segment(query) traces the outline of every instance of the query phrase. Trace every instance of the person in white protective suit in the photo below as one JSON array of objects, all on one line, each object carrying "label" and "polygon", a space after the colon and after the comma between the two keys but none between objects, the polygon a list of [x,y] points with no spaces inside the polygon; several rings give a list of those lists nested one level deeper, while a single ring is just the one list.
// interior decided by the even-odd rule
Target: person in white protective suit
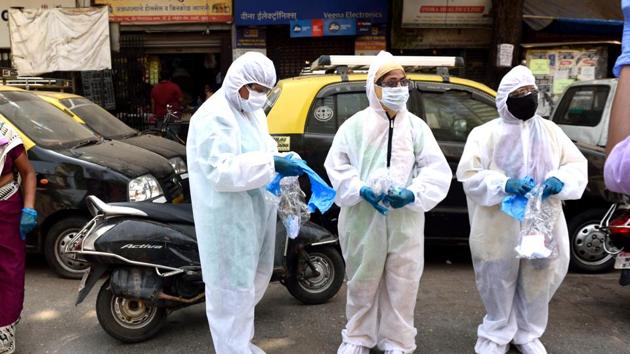
[{"label": "person in white protective suit", "polygon": [[[414,311],[418,289],[424,263],[424,214],[444,199],[449,189],[452,173],[446,160],[428,126],[418,117],[407,111],[406,104],[409,94],[408,81],[402,66],[396,63],[394,56],[381,51],[370,66],[366,86],[370,106],[354,115],[339,128],[325,162],[326,171],[337,193],[336,203],[341,207],[338,223],[339,234],[348,280],[346,315],[348,321],[342,333],[343,342],[337,352],[341,354],[367,354],[375,345],[389,354],[411,353],[416,349],[415,338],[417,331],[414,326]],[[385,193],[379,192],[368,184],[375,174],[387,167],[395,189]],[[392,209],[387,209],[381,202],[386,201]]]},{"label": "person in white protective suit", "polygon": [[[495,103],[501,117],[471,130],[457,170],[457,177],[463,184],[467,199],[471,229],[469,242],[476,276],[476,283],[487,313],[477,331],[478,337],[475,347],[477,353],[507,353],[511,341],[521,353],[547,353],[539,338],[544,334],[548,319],[548,303],[567,273],[569,260],[568,232],[560,201],[580,198],[587,183],[587,161],[577,148],[557,125],[535,114],[537,106],[537,90],[534,77],[529,69],[518,65],[501,80]],[[531,260],[518,258],[515,249],[518,243],[521,223],[500,210],[501,201],[510,194],[524,195],[534,187],[524,181],[526,176],[533,177],[536,184],[544,186],[543,199],[545,203],[551,203],[558,213],[552,233],[558,245],[558,254],[556,258]]]},{"label": "person in white protective suit", "polygon": [[191,120],[187,144],[187,155],[194,220],[206,293],[207,314],[216,354],[231,354],[265,353],[251,342],[254,335],[254,307],[264,294],[272,274],[277,206],[266,197],[266,186],[278,172],[286,176],[302,174],[303,170],[296,163],[278,156],[276,143],[268,133],[266,117],[262,109],[266,101],[266,92],[276,83],[274,64],[262,54],[249,52],[235,60],[229,69],[222,87],[200,107]]}]

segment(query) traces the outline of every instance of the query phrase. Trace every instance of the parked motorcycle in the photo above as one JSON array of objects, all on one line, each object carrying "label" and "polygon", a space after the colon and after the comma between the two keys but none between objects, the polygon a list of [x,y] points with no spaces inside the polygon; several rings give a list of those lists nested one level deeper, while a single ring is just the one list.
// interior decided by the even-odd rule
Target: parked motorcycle
[{"label": "parked motorcycle", "polygon": [[613,204],[603,218],[599,228],[604,231],[606,238],[603,246],[605,251],[610,254],[615,256],[615,269],[620,269],[621,273],[619,281],[620,285],[625,286],[630,284],[630,197],[625,197],[624,202]]},{"label": "parked motorcycle", "polygon": [[[147,340],[157,333],[170,312],[184,307],[203,302],[205,294],[193,221],[191,204],[117,203],[107,204],[91,195],[86,202],[94,218],[66,245],[66,253],[90,263],[90,269],[83,277],[77,299],[77,304],[81,303],[100,278],[106,278],[98,294],[96,302],[96,313],[100,324],[107,333],[123,342],[139,342]],[[337,293],[343,281],[345,268],[338,246],[338,238],[322,227],[310,222],[303,225],[296,239],[289,239],[282,223],[278,222],[272,281],[280,281],[296,299],[306,304],[323,304]]]}]

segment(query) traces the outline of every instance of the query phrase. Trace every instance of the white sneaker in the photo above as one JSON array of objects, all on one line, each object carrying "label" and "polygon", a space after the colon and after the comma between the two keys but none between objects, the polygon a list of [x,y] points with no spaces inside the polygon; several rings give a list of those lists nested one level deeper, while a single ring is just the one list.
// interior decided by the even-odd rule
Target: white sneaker
[{"label": "white sneaker", "polygon": [[534,340],[524,344],[517,344],[515,345],[518,351],[522,353],[523,354],[547,354],[547,352],[544,346],[538,338]]}]

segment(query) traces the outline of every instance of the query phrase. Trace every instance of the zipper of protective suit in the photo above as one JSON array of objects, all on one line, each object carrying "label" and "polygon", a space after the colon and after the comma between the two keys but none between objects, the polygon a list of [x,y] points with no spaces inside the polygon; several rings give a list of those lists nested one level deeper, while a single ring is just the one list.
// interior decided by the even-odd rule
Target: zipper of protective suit
[{"label": "zipper of protective suit", "polygon": [[389,170],[391,162],[392,146],[392,138],[394,126],[394,119],[389,119],[389,132],[388,137],[387,156],[387,167]]}]

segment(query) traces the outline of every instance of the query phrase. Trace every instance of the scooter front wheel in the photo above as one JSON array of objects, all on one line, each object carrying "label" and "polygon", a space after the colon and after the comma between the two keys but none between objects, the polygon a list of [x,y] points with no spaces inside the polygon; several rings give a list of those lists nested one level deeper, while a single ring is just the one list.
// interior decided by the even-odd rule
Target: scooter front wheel
[{"label": "scooter front wheel", "polygon": [[314,274],[311,269],[304,259],[298,259],[298,268],[302,271],[292,270],[285,284],[289,292],[297,299],[303,303],[309,305],[325,303],[337,293],[342,285],[345,274],[345,265],[342,257],[340,253],[336,248],[328,246],[324,246],[308,250],[309,259],[318,274]]},{"label": "scooter front wheel", "polygon": [[165,322],[167,315],[167,310],[142,300],[128,298],[117,296],[112,292],[108,282],[105,282],[98,293],[96,304],[96,312],[99,323],[106,332],[113,337],[125,343],[135,343],[145,341],[154,336],[160,329]]}]

